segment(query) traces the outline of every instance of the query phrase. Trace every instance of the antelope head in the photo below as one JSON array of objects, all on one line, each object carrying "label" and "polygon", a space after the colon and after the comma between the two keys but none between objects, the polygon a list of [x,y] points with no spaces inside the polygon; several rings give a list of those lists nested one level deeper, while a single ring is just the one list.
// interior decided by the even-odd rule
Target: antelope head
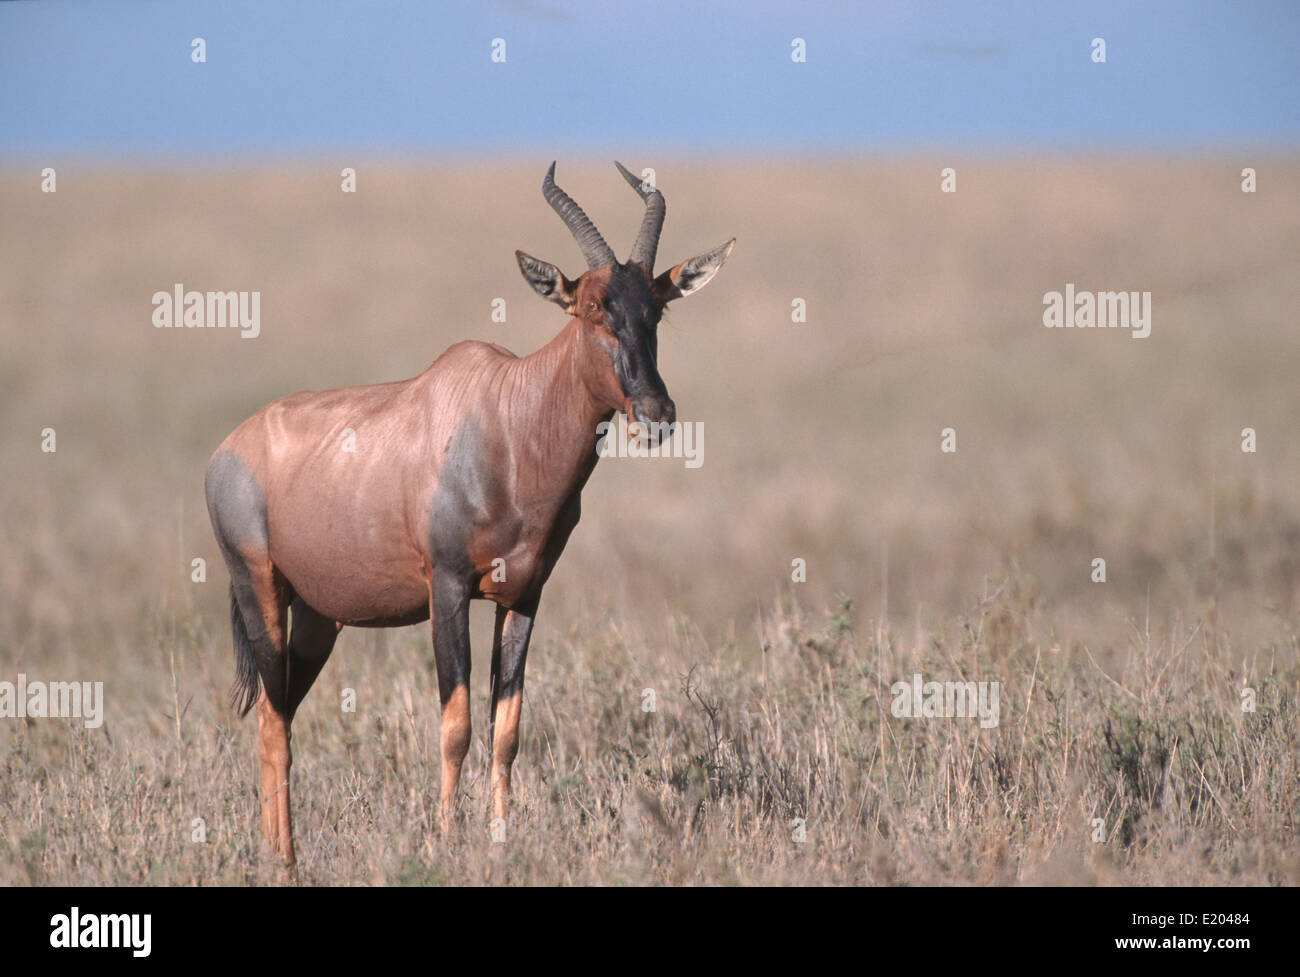
[{"label": "antelope head", "polygon": [[589,268],[571,281],[556,266],[516,250],[516,256],[523,276],[538,294],[561,307],[580,323],[582,368],[585,382],[598,403],[625,412],[632,432],[648,433],[653,443],[672,429],[677,413],[657,366],[657,328],[667,303],[697,291],[712,279],[734,248],[735,238],[712,250],[680,262],[656,276],[654,270],[657,248],[667,208],[662,192],[645,184],[617,162],[615,167],[645,202],[644,217],[627,261],[621,264],[587,215],[554,181],[555,163],[551,164],[542,184],[543,195],[576,239]]}]

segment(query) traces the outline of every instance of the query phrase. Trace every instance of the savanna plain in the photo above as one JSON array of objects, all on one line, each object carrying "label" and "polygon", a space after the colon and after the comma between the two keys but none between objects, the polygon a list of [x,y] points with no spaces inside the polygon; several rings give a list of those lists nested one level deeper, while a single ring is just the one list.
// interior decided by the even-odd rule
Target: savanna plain
[{"label": "savanna plain", "polygon": [[[733,257],[706,289],[672,306],[660,332],[660,367],[681,418],[704,425],[702,466],[673,459],[603,459],[584,493],[583,519],[546,590],[529,656],[514,799],[504,843],[491,838],[485,777],[490,606],[474,607],[473,741],[454,832],[438,832],[438,700],[429,627],[345,632],[293,725],[297,881],[310,884],[1299,884],[1300,466],[1295,310],[1300,307],[1300,166],[1293,160],[1194,159],[678,159],[655,165],[669,205],[660,267],[737,237]],[[260,839],[255,720],[234,715],[226,575],[203,505],[203,467],[222,437],[261,405],[290,392],[409,378],[455,341],[476,337],[528,354],[562,328],[564,315],[532,294],[513,263],[517,247],[578,274],[582,258],[538,190],[549,159],[359,165],[356,194],[339,192],[344,161],[185,169],[83,163],[58,167],[57,193],[40,192],[39,165],[0,172],[0,679],[103,681],[105,721],[0,718],[0,884],[273,884],[288,880]],[[151,295],[179,284],[194,289],[261,291],[261,333],[153,328]],[[1044,329],[1043,294],[1066,287],[1151,292],[1151,332]],[[642,208],[607,161],[561,160],[557,176],[624,255]],[[892,684],[924,679],[1000,683],[1000,722],[894,716]],[[941,167],[957,168],[957,193],[940,193]],[[1257,168],[1258,192],[1241,192],[1242,166]]]}]

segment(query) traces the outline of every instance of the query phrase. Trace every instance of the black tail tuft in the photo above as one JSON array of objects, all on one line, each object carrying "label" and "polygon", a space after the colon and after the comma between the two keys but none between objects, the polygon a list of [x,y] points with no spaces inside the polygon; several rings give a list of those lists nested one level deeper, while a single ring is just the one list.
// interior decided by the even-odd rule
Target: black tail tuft
[{"label": "black tail tuft", "polygon": [[231,703],[241,717],[246,715],[256,702],[260,689],[260,680],[245,621],[232,586],[230,593],[231,607],[231,622],[235,654],[236,678],[231,690]]}]

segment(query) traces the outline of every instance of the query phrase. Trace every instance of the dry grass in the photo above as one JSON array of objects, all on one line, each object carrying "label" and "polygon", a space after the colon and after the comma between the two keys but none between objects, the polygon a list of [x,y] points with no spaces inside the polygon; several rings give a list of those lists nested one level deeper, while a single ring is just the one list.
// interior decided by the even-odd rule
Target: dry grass
[{"label": "dry grass", "polygon": [[[516,802],[505,846],[488,840],[482,740],[490,614],[474,610],[476,742],[466,769],[463,825],[453,841],[436,834],[437,708],[427,629],[346,633],[295,723],[295,805],[301,879],[315,883],[1298,883],[1300,453],[1295,450],[1300,165],[1263,161],[1260,194],[1242,195],[1233,167],[1206,163],[958,161],[959,194],[939,195],[937,162],[661,165],[671,212],[660,253],[673,261],[737,235],[737,252],[714,284],[673,311],[661,335],[662,370],[683,418],[705,421],[705,463],[604,461],[587,489],[581,524],[545,596],[528,668]],[[105,681],[105,726],[0,719],[0,883],[225,883],[281,881],[258,839],[253,723],[235,720],[224,699],[232,674],[224,573],[202,507],[201,472],[212,447],[251,410],[288,391],[408,377],[453,341],[474,335],[526,353],[561,326],[559,314],[531,296],[512,264],[516,246],[576,270],[575,249],[537,194],[540,166],[507,163],[477,168],[362,168],[360,195],[342,196],[331,168],[177,174],[61,169],[53,197],[27,171],[0,176],[0,404],[9,425],[0,447],[0,676]],[[1149,340],[1042,329],[1041,295],[1070,281],[1082,288],[1152,290],[1155,313]],[[262,338],[152,329],[149,296],[179,281],[191,287],[262,290]],[[889,685],[920,670],[927,678],[1002,682],[1000,726],[892,717]],[[638,204],[612,171],[561,165],[561,179],[620,247],[636,228]],[[938,453],[942,427],[958,428],[958,453]],[[209,561],[208,583],[189,583],[191,558]],[[40,429],[57,428],[58,453],[40,453]],[[793,297],[807,299],[809,323],[789,322]],[[1108,583],[1090,582],[1092,557],[1107,558]],[[792,558],[808,560],[808,583],[790,583]],[[1238,449],[1245,426],[1260,434],[1256,455]],[[495,296],[508,299],[509,322],[489,321]],[[357,689],[357,713],[339,710],[341,689]],[[1241,688],[1255,689],[1258,711],[1242,713]],[[189,840],[201,816],[207,843]]]}]

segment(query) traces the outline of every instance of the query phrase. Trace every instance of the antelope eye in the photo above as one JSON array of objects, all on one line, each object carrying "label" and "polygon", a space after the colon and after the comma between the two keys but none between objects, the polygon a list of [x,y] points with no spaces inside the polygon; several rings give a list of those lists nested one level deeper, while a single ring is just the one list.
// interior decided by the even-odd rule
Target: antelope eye
[{"label": "antelope eye", "polygon": [[588,312],[594,313],[599,311],[599,305],[595,300],[591,300],[588,304]]}]

